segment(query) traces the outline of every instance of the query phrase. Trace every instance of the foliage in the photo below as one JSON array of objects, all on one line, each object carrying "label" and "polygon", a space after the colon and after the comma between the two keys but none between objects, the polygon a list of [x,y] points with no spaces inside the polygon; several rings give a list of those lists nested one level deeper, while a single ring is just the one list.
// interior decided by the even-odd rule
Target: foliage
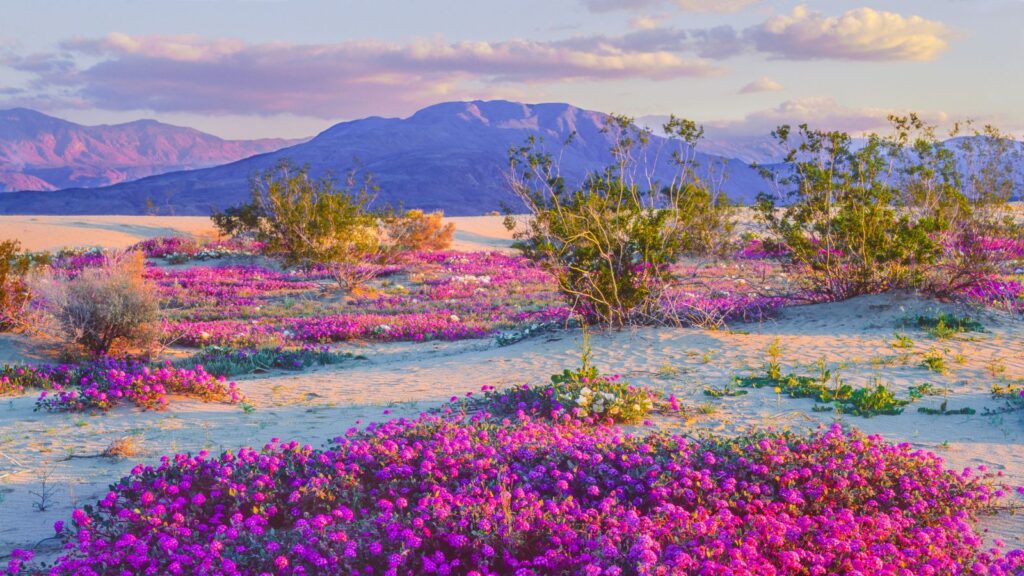
[{"label": "foliage", "polygon": [[443,212],[426,213],[421,210],[407,210],[387,215],[383,220],[384,233],[393,246],[394,250],[405,252],[446,250],[450,247],[454,237],[455,229],[454,223],[443,223]]},{"label": "foliage", "polygon": [[330,267],[344,287],[351,288],[367,280],[361,272],[366,257],[377,253],[382,246],[379,230],[379,214],[370,211],[369,205],[377,188],[369,176],[360,181],[352,171],[342,187],[332,178],[315,179],[309,173],[308,167],[297,167],[285,160],[252,179],[250,203],[212,215],[214,223],[222,233],[232,236],[245,233],[253,234],[267,253],[280,256],[288,266],[320,265]]},{"label": "foliage", "polygon": [[[572,307],[592,321],[618,326],[634,323],[662,322],[668,318],[659,300],[672,279],[669,267],[684,253],[725,252],[733,230],[733,209],[714,183],[697,177],[694,150],[704,131],[692,122],[672,118],[664,128],[676,148],[672,153],[679,170],[673,181],[665,184],[642,180],[640,158],[646,158],[650,132],[639,128],[628,117],[609,116],[604,130],[612,134],[614,165],[591,175],[577,189],[567,185],[551,155],[541,150],[539,141],[531,138],[524,146],[510,150],[510,187],[531,213],[524,229],[516,232],[518,248],[552,272]],[[510,217],[505,224],[514,230],[518,223]]]},{"label": "foliage", "polygon": [[957,334],[971,332],[984,332],[986,328],[978,321],[968,316],[959,317],[954,314],[944,312],[937,315],[919,315],[915,318],[905,319],[901,322],[905,326],[913,326],[926,331],[935,338],[943,339],[951,337]]},{"label": "foliage", "polygon": [[94,355],[101,355],[120,350],[140,349],[145,352],[154,342],[156,321],[158,317],[158,298],[155,286],[144,277],[144,265],[142,255],[137,252],[106,257],[101,266],[84,269],[75,276],[52,271],[37,279],[33,287],[38,305],[57,326],[68,343],[78,345]]},{"label": "foliage", "polygon": [[312,346],[306,345],[299,349],[267,348],[232,349],[213,346],[207,348],[187,359],[175,363],[177,367],[202,366],[210,375],[229,377],[246,374],[253,374],[276,370],[285,370],[300,371],[315,365],[323,366],[336,364],[349,360],[360,358],[349,353],[334,352],[325,346]]},{"label": "foliage", "polygon": [[[527,385],[499,391],[492,387],[484,386],[482,399],[469,396],[463,401],[453,400],[460,409],[485,412],[496,416],[531,415],[556,419],[565,414],[580,418],[612,421],[622,423],[635,423],[641,421],[660,401],[660,395],[641,387],[635,387],[615,376],[603,376],[590,362],[589,334],[584,328],[581,366],[576,369],[566,369],[561,373],[552,375],[550,384],[534,387]],[[667,402],[675,409],[679,408],[673,397]]]},{"label": "foliage", "polygon": [[0,243],[0,333],[25,326],[25,313],[31,298],[31,293],[27,276],[35,263],[30,255],[20,250],[20,243],[16,240],[5,240]]},{"label": "foliage", "polygon": [[943,351],[936,349],[932,349],[924,353],[922,360],[922,366],[933,372],[941,374],[946,373],[948,369]]},{"label": "foliage", "polygon": [[[790,126],[781,126],[772,133],[788,151],[785,170],[761,170],[778,188],[776,196],[761,195],[758,212],[772,236],[771,240],[789,249],[792,262],[805,273],[806,285],[834,300],[899,288],[921,289],[930,294],[946,297],[968,290],[996,274],[1003,255],[992,247],[1008,236],[1019,236],[1020,229],[1012,220],[1007,202],[1020,185],[1012,164],[1019,152],[1015,141],[991,127],[944,143],[936,137],[936,129],[914,115],[890,117],[894,132],[885,138],[872,133],[864,146],[856,150],[848,133],[818,131],[801,124],[795,134]],[[781,210],[775,206],[779,199],[792,202]],[[959,126],[951,135],[960,135]]]},{"label": "foliage", "polygon": [[874,134],[862,148],[854,151],[848,133],[813,130],[804,124],[794,136],[789,126],[780,126],[772,134],[788,151],[785,173],[768,172],[779,184],[787,187],[790,204],[779,210],[773,197],[761,195],[758,205],[758,214],[775,240],[787,246],[792,260],[805,273],[801,276],[809,288],[835,300],[917,285],[922,279],[921,265],[933,263],[939,255],[939,246],[927,235],[928,231],[899,210],[899,190],[890,182],[891,168],[886,141]]},{"label": "foliage", "polygon": [[819,364],[819,374],[815,376],[782,375],[777,363],[769,362],[766,366],[766,374],[762,376],[736,377],[733,382],[739,387],[756,388],[770,387],[780,394],[784,393],[791,398],[809,398],[821,403],[832,403],[837,411],[857,416],[869,417],[877,415],[897,415],[903,412],[903,407],[912,401],[897,398],[889,387],[879,382],[874,382],[871,386],[855,388],[842,380],[838,374],[833,374],[822,360]]}]

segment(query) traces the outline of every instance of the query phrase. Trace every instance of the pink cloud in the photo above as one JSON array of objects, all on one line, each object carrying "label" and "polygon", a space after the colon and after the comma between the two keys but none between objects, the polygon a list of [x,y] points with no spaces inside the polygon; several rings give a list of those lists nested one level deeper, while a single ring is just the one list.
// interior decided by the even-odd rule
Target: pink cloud
[{"label": "pink cloud", "polygon": [[66,66],[66,57],[58,55],[36,62],[24,61],[21,66],[38,74],[37,86],[65,89],[101,108],[216,113],[270,114],[297,112],[327,118],[391,110],[409,110],[457,94],[461,97],[486,95],[492,86],[508,83],[536,83],[556,81],[635,79],[661,80],[718,74],[719,69],[706,61],[666,50],[645,50],[606,46],[584,48],[524,40],[449,43],[438,39],[419,40],[404,44],[370,41],[355,41],[324,45],[248,44],[233,40],[207,40],[193,36],[135,36],[113,34],[101,39],[79,39],[63,43],[64,51],[100,62],[80,69]]}]

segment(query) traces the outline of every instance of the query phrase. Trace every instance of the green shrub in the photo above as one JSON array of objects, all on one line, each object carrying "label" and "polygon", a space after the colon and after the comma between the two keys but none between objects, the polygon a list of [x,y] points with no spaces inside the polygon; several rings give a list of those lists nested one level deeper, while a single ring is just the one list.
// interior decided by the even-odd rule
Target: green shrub
[{"label": "green shrub", "polygon": [[[734,210],[721,191],[697,176],[692,153],[704,131],[691,122],[672,118],[664,130],[678,146],[674,153],[679,175],[668,185],[639,181],[637,159],[643,156],[651,133],[636,127],[628,117],[609,117],[605,130],[614,135],[613,157],[616,163],[602,172],[591,173],[579,188],[568,187],[551,155],[539,150],[539,141],[533,139],[510,153],[512,191],[521,199],[532,216],[516,234],[518,248],[552,272],[572,306],[591,321],[618,326],[665,321],[665,312],[659,304],[661,296],[671,277],[669,268],[682,254],[722,252],[732,241]],[[514,230],[518,223],[509,217],[505,225]]]},{"label": "green shrub", "polygon": [[[782,170],[761,169],[778,187],[774,196],[760,195],[759,213],[772,237],[768,240],[786,246],[807,287],[834,300],[899,288],[921,289],[935,296],[951,296],[996,272],[1001,256],[989,246],[991,239],[1021,233],[1013,218],[1007,201],[1021,190],[1015,167],[1021,155],[1014,140],[990,126],[967,137],[944,142],[937,138],[935,128],[912,114],[888,117],[894,128],[891,136],[870,135],[862,148],[854,150],[848,133],[813,130],[802,124],[795,134],[790,126],[780,126],[772,134],[789,152]],[[790,202],[783,210],[776,207],[778,199]],[[958,126],[950,136],[961,134]]]},{"label": "green shrub", "polygon": [[365,266],[367,259],[381,251],[380,214],[368,210],[376,189],[371,177],[358,181],[352,172],[342,187],[332,178],[315,179],[310,176],[308,167],[297,167],[285,160],[274,167],[254,178],[251,183],[252,202],[213,214],[212,219],[220,232],[231,235],[250,234],[264,244],[266,253],[281,257],[287,265],[300,266],[321,265],[329,268],[343,287],[352,288],[365,281],[372,270]]},{"label": "green shrub", "polygon": [[874,293],[918,285],[923,277],[921,265],[933,263],[939,255],[939,245],[900,208],[900,193],[889,179],[890,164],[886,142],[873,134],[863,148],[854,151],[847,133],[818,131],[801,124],[794,144],[790,126],[779,127],[772,134],[789,152],[783,177],[773,173],[782,186],[788,186],[789,205],[779,210],[774,198],[762,194],[758,203],[758,214],[775,240],[789,247],[792,260],[802,271],[801,277],[809,289],[836,300],[867,293]]}]

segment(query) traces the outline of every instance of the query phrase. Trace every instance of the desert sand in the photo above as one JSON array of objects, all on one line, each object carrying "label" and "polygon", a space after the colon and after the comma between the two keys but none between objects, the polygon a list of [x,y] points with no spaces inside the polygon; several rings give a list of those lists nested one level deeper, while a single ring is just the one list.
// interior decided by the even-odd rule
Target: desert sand
[{"label": "desert sand", "polygon": [[[777,319],[757,324],[734,324],[731,330],[712,331],[695,328],[659,328],[598,332],[592,338],[594,362],[603,370],[678,396],[685,408],[683,415],[659,416],[653,425],[690,434],[706,431],[729,434],[755,427],[803,429],[839,422],[941,454],[952,468],[983,465],[1006,474],[1008,483],[1024,486],[1024,417],[1020,413],[986,416],[983,411],[1000,407],[989,395],[994,370],[1003,370],[1007,378],[1024,378],[1024,323],[1006,313],[971,310],[988,331],[941,340],[913,330],[914,349],[902,350],[889,345],[900,318],[918,313],[935,313],[949,306],[901,294],[857,298],[846,302],[787,308]],[[482,385],[506,386],[544,382],[548,375],[579,363],[580,333],[571,331],[539,336],[504,348],[491,339],[443,343],[344,344],[336,349],[362,354],[365,358],[301,373],[274,373],[236,379],[254,410],[178,398],[162,413],[122,407],[100,415],[32,412],[37,392],[2,399],[0,414],[0,556],[17,547],[30,547],[53,535],[53,522],[68,518],[73,509],[102,498],[110,486],[138,464],[157,465],[161,455],[183,452],[234,450],[242,446],[260,446],[276,437],[319,446],[353,426],[400,416],[414,416],[457,395],[478,391]],[[814,402],[777,396],[771,389],[754,390],[744,397],[713,399],[703,393],[705,386],[725,386],[733,376],[761,371],[767,346],[778,339],[785,371],[807,372],[822,357],[852,385],[864,385],[876,377],[893,385],[904,397],[908,387],[928,382],[947,391],[944,396],[927,396],[900,415],[868,418],[813,411]],[[203,235],[211,230],[201,218],[47,217],[0,218],[0,237],[16,237],[33,249],[70,245],[126,246],[141,238],[175,231]],[[497,218],[458,218],[458,249],[508,248],[509,238]],[[981,527],[1014,548],[1024,547],[1024,514],[984,518]],[[116,439],[134,438],[140,451],[125,460],[95,457]],[[931,416],[918,414],[916,405],[936,407],[945,399],[951,409],[967,406],[977,409],[977,416]],[[944,350],[949,362],[947,374],[931,373],[920,366],[921,353],[931,349]],[[0,338],[0,361],[30,360],[19,338]],[[52,506],[43,512],[32,509],[42,492],[51,491]]]},{"label": "desert sand", "polygon": [[[60,249],[66,247],[99,247],[111,249],[123,249],[148,238],[162,236],[179,235],[197,238],[216,238],[217,232],[209,218],[197,216],[166,217],[162,216],[0,216],[0,241],[14,239],[19,241],[24,249],[36,251]],[[456,236],[452,247],[457,250],[507,250],[511,243],[511,234],[502,226],[502,217],[490,216],[474,217],[454,217],[445,220],[456,223]]]}]

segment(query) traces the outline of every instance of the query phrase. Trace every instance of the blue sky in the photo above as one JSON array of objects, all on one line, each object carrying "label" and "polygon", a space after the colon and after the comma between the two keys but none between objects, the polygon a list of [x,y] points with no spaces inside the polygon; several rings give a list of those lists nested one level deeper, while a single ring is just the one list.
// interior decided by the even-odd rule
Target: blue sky
[{"label": "blue sky", "polygon": [[807,121],[822,127],[861,130],[880,129],[886,113],[916,110],[940,125],[966,117],[992,122],[1017,133],[1024,131],[1024,0],[787,1],[783,0],[526,0],[521,2],[376,0],[5,0],[0,26],[0,107],[27,106],[83,123],[112,123],[145,117],[199,128],[225,137],[306,136],[339,121],[372,115],[404,116],[428,104],[447,100],[504,98],[529,102],[564,101],[583,107],[638,116],[674,113],[704,122],[722,134],[764,133],[777,123]]}]

